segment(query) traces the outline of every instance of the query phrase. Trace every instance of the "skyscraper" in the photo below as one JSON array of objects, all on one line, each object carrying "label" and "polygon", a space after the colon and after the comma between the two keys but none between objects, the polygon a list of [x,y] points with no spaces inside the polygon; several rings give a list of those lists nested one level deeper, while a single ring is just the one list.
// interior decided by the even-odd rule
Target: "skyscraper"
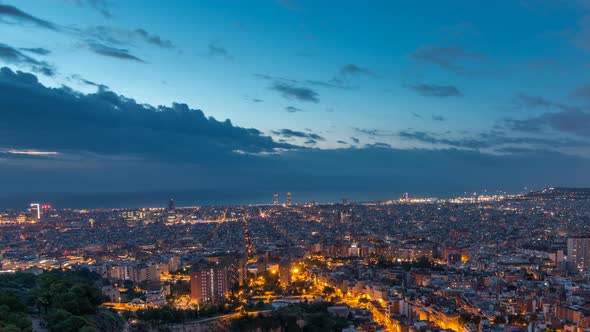
[{"label": "skyscraper", "polygon": [[567,240],[567,263],[572,267],[578,269],[586,269],[590,268],[590,236],[576,236],[574,237],[569,237]]},{"label": "skyscraper", "polygon": [[169,201],[167,215],[167,222],[172,223],[176,221],[176,213],[175,208],[174,199],[171,198]]},{"label": "skyscraper", "polygon": [[292,204],[292,196],[290,192],[287,192],[286,195],[286,205],[289,206]]},{"label": "skyscraper", "polygon": [[38,221],[41,219],[41,207],[39,203],[32,203],[31,202],[29,212],[30,210],[31,219]]},{"label": "skyscraper", "polygon": [[273,196],[273,205],[278,205],[279,201],[279,197],[278,193],[274,193]]}]

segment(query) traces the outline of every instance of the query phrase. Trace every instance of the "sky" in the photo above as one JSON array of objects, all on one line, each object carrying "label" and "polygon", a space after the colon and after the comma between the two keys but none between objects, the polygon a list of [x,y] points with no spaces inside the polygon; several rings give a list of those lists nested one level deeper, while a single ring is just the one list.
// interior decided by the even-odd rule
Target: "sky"
[{"label": "sky", "polygon": [[0,0],[0,207],[24,206],[32,199],[74,206],[89,206],[165,204],[165,197],[176,196],[185,204],[270,203],[273,192],[292,192],[295,201],[367,200],[397,198],[400,194],[451,196],[476,192],[521,191],[550,186],[590,186],[590,1],[584,0],[429,0],[395,1],[313,0],[191,1],[121,0]]}]

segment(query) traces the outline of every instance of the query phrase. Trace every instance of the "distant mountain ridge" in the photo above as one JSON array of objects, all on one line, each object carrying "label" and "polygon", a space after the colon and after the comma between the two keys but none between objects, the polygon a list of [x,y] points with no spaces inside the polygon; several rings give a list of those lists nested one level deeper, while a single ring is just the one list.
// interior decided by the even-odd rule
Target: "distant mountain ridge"
[{"label": "distant mountain ridge", "polygon": [[541,198],[552,199],[556,198],[571,199],[590,199],[590,188],[582,188],[560,187],[554,188],[546,188],[542,190],[538,191],[533,191],[523,196],[526,198]]}]

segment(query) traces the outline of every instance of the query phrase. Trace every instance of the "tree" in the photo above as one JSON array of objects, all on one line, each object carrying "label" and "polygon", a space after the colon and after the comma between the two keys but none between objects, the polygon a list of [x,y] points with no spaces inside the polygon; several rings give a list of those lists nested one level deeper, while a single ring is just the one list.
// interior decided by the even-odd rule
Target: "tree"
[{"label": "tree", "polygon": [[504,316],[499,315],[494,318],[494,322],[492,323],[497,324],[505,324],[506,322],[506,320]]}]

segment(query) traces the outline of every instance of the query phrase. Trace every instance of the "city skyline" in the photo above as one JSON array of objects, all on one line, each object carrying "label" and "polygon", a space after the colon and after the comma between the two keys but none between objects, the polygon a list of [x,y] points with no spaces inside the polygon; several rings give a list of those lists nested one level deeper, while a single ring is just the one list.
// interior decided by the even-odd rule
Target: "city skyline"
[{"label": "city skyline", "polygon": [[[539,0],[443,3],[434,1],[398,2],[377,1],[369,7],[351,2],[288,0],[239,3],[219,1],[177,2],[173,7],[158,1],[144,2],[26,0],[0,3],[0,110],[0,182],[0,198],[22,197],[26,201],[44,199],[43,194],[71,195],[193,192],[195,202],[210,200],[211,193],[239,193],[243,203],[256,202],[269,192],[289,190],[308,200],[337,200],[345,196],[358,201],[391,198],[408,191],[425,195],[449,196],[485,190],[519,192],[527,188],[590,186],[588,87],[586,82],[590,11],[586,1]],[[500,27],[493,17],[503,18]]]}]

